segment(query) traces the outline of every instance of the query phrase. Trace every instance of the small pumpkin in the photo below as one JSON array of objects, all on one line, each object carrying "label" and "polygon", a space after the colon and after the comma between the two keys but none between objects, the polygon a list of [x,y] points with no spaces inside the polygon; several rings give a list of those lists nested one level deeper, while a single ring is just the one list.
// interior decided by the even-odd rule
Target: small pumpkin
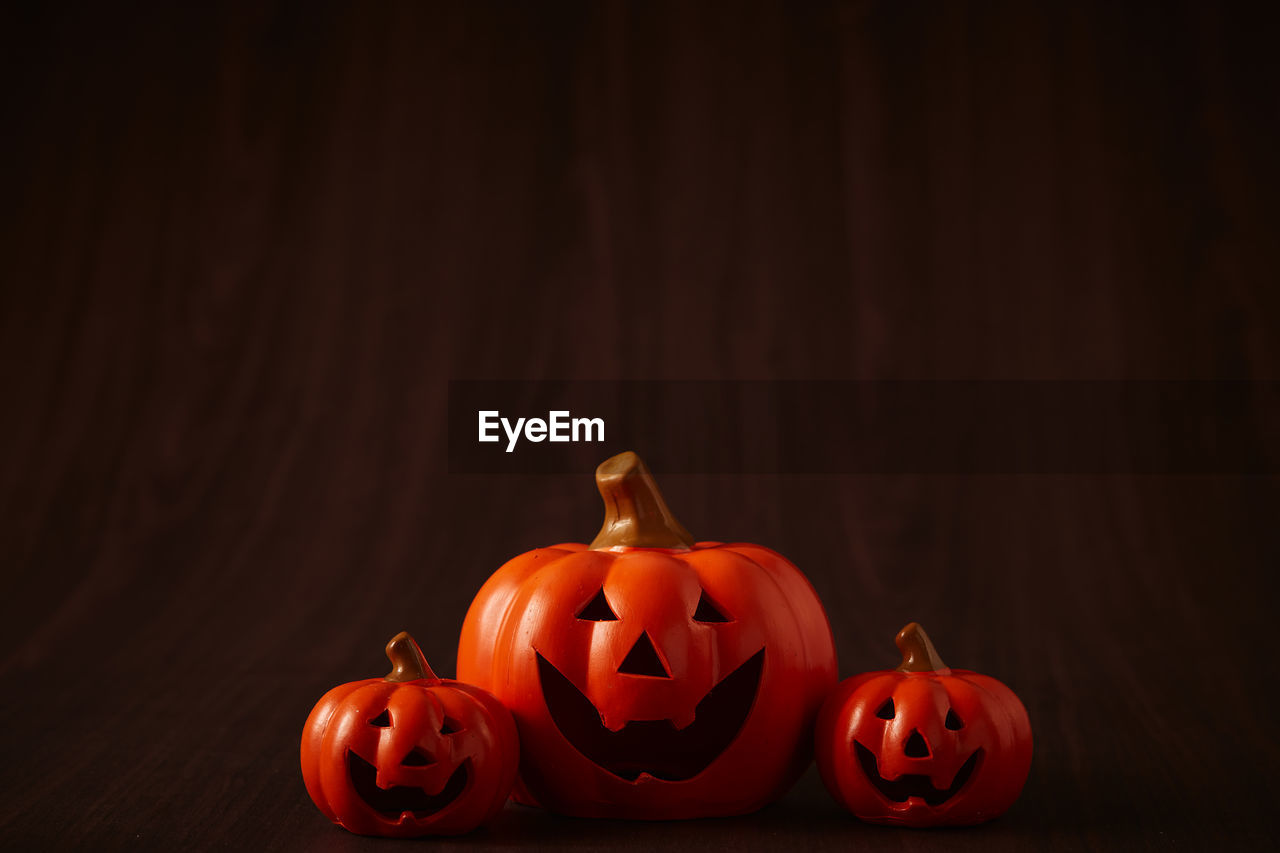
[{"label": "small pumpkin", "polygon": [[836,682],[836,660],[831,630],[818,596],[800,571],[782,556],[759,545],[697,542],[672,515],[644,463],[630,451],[603,462],[595,477],[606,508],[605,524],[592,544],[562,544],[521,554],[500,568],[477,594],[463,625],[458,656],[458,676],[491,690],[512,711],[522,738],[522,765],[514,796],[520,801],[576,816],[651,819],[708,817],[749,812],[781,797],[812,759],[812,723],[824,696]]},{"label": "small pumpkin", "polygon": [[1032,733],[1025,707],[1008,687],[991,677],[967,670],[952,670],[943,663],[921,625],[910,622],[895,638],[904,658],[896,670],[864,673],[842,682],[824,703],[817,723],[816,754],[822,778],[833,797],[856,816],[866,821],[919,827],[976,824],[1000,815],[1016,800],[1028,775],[1032,754]]},{"label": "small pumpkin", "polygon": [[358,834],[389,836],[451,835],[466,832],[496,815],[507,799],[518,767],[518,736],[509,712],[490,694],[472,685],[434,676],[412,636],[402,631],[387,644],[386,651],[394,667],[388,676],[342,684],[324,695],[307,718],[301,744],[301,766],[306,789],[317,807],[332,821]]}]

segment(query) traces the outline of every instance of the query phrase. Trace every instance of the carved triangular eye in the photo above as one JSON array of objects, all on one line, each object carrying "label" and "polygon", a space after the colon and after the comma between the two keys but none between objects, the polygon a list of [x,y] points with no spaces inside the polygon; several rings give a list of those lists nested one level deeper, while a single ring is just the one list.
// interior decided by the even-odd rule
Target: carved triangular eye
[{"label": "carved triangular eye", "polygon": [[963,722],[953,709],[949,709],[944,724],[947,729],[952,730],[958,730],[963,728]]},{"label": "carved triangular eye", "polygon": [[883,703],[876,712],[876,716],[882,719],[891,720],[895,717],[895,706],[891,697]]},{"label": "carved triangular eye", "polygon": [[578,619],[593,621],[617,621],[618,617],[613,611],[604,595],[603,588],[597,594],[577,615]]},{"label": "carved triangular eye", "polygon": [[693,617],[694,621],[713,623],[724,623],[732,621],[718,606],[717,607],[703,590]]},{"label": "carved triangular eye", "polygon": [[378,727],[390,727],[391,723],[388,711],[384,709],[381,713],[369,721],[369,724]]},{"label": "carved triangular eye", "polygon": [[446,717],[444,720],[440,729],[440,733],[446,735],[455,733],[461,729],[461,725],[451,718]]}]

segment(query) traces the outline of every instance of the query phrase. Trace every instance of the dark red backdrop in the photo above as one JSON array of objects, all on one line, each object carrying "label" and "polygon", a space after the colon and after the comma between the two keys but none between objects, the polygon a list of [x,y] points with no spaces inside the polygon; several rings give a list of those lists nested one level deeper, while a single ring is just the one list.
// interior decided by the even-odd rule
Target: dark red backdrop
[{"label": "dark red backdrop", "polygon": [[[309,706],[331,684],[382,672],[381,645],[398,629],[414,631],[438,671],[452,673],[458,628],[474,590],[504,559],[531,547],[594,535],[600,512],[588,475],[449,475],[446,406],[449,379],[1280,379],[1275,28],[1244,7],[1219,11],[1196,4],[864,3],[794,4],[282,4],[206,9],[33,6],[3,14],[3,269],[0,565],[3,569],[0,833],[11,847],[368,847],[327,824],[302,791],[295,746]],[[895,663],[891,636],[909,618],[927,624],[947,661],[998,675],[1025,698],[1038,737],[1030,784],[1009,815],[979,830],[922,834],[867,827],[839,812],[811,773],[784,802],[744,820],[641,826],[562,820],[512,806],[468,846],[527,844],[1006,848],[1264,847],[1275,831],[1274,661],[1267,645],[1280,552],[1276,476],[886,474],[684,474],[662,478],[671,505],[697,535],[771,544],[807,571],[831,613],[844,675]],[[635,443],[661,477],[664,448]]]}]

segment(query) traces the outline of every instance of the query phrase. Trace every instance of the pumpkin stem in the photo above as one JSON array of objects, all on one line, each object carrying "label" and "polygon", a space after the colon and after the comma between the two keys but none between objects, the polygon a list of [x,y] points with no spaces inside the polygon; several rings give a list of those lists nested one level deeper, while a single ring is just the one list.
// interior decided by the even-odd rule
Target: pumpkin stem
[{"label": "pumpkin stem", "polygon": [[912,622],[905,626],[896,636],[895,643],[903,655],[902,661],[896,669],[900,672],[950,672],[949,668],[943,662],[922,626],[918,623]]},{"label": "pumpkin stem", "polygon": [[695,543],[692,535],[677,521],[668,508],[647,467],[637,454],[627,451],[610,458],[599,465],[596,471],[596,482],[605,504],[605,518],[601,530],[589,547],[594,551],[620,546],[657,548],[688,549]]},{"label": "pumpkin stem", "polygon": [[390,640],[386,647],[386,653],[393,665],[393,669],[383,680],[394,682],[404,682],[424,679],[439,680],[427,663],[419,646],[409,633],[402,631]]}]

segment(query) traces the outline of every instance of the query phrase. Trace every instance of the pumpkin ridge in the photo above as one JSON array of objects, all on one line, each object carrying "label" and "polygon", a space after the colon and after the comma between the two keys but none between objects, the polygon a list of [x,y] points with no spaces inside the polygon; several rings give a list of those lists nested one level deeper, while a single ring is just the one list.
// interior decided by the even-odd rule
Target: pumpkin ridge
[{"label": "pumpkin ridge", "polygon": [[[952,676],[960,675],[960,680],[993,702],[995,707],[999,708],[1007,723],[1017,723],[1015,716],[1008,705],[1008,700],[1012,698],[1026,715],[1025,707],[1014,691],[998,679],[980,672],[971,670],[952,670]],[[1032,731],[1028,731],[1028,741],[1033,737]]]},{"label": "pumpkin ridge", "polygon": [[[566,569],[564,561],[573,557],[573,568],[589,569],[592,563],[599,564],[603,580],[617,555],[605,551],[585,550],[567,552],[562,556],[530,571],[522,580],[507,602],[496,630],[491,635],[494,647],[511,644],[512,640],[507,638],[517,636],[526,618],[538,615],[528,607],[529,601],[537,595],[546,593],[546,588],[554,583],[554,576],[550,581],[544,575],[546,570],[556,567],[560,570]],[[512,663],[509,657],[495,654],[491,683],[503,683],[510,678]]]},{"label": "pumpkin ridge", "polygon": [[[815,590],[804,574],[788,560],[780,554],[762,546],[756,546],[749,543],[729,543],[724,549],[759,569],[771,580],[777,592],[777,598],[785,602],[793,623],[800,631],[804,653],[804,664],[809,665],[817,658],[811,647],[807,630],[808,622],[800,618],[788,590],[784,586],[785,580],[781,577],[782,573],[774,566],[767,566],[740,550],[736,549],[734,545],[741,544],[753,548],[759,548],[773,555],[795,574],[808,588],[813,600],[820,601]],[[834,645],[834,639],[828,621],[826,633],[829,639],[829,644]],[[823,611],[824,622],[827,619]]]},{"label": "pumpkin ridge", "polygon": [[[458,657],[458,675],[485,685],[502,683],[497,671],[500,656],[495,653],[500,637],[504,636],[516,601],[533,576],[577,554],[590,553],[584,550],[573,550],[554,548],[542,548],[516,556],[503,565],[481,586],[466,613],[460,637]],[[467,655],[471,632],[468,628],[478,626],[479,633],[490,638],[489,642],[475,650],[477,654]],[[500,586],[504,587],[505,601],[496,601],[496,613],[484,612],[476,609],[478,605],[490,603],[489,599],[498,597],[495,589]],[[544,563],[529,555],[539,555],[549,551],[558,552]],[[478,663],[487,658],[487,665],[479,666],[477,671],[464,674],[463,669]],[[519,559],[519,565],[511,565]],[[509,572],[510,579],[504,576]]]}]

